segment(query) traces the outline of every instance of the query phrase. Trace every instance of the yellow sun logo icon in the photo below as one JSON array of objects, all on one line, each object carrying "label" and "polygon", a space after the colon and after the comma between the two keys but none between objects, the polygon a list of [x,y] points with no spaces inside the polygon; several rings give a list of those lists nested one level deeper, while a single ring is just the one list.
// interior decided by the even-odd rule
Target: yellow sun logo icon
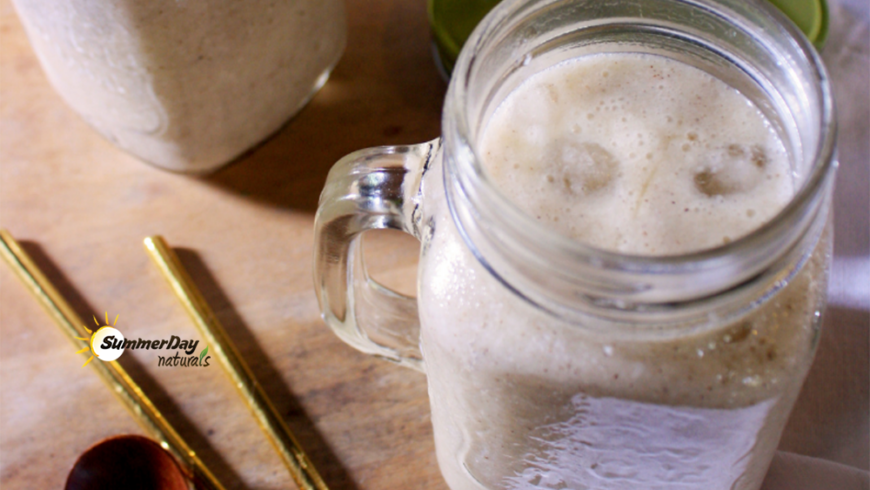
[{"label": "yellow sun logo icon", "polygon": [[92,354],[82,366],[83,367],[92,361],[95,356],[105,362],[117,360],[123,352],[123,348],[108,348],[104,347],[104,340],[110,337],[114,337],[114,343],[120,342],[122,346],[125,338],[117,329],[113,328],[117,323],[119,315],[116,316],[114,323],[110,327],[108,312],[105,312],[106,325],[100,325],[99,321],[94,316],[94,320],[98,328],[95,332],[84,326],[83,327],[90,335],[90,339],[86,338],[76,337],[79,340],[88,341],[88,346],[75,353],[78,354],[90,350]]}]

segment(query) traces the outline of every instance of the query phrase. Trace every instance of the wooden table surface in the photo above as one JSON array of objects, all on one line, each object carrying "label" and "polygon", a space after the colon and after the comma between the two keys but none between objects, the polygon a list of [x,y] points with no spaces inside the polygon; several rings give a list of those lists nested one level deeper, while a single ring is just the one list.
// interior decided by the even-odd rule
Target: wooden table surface
[{"label": "wooden table surface", "polygon": [[[139,162],[102,139],[68,107],[49,86],[9,0],[0,3],[0,222],[33,254],[83,318],[120,315],[117,328],[129,338],[201,337],[143,250],[142,238],[159,233],[175,248],[264,387],[332,489],[445,489],[435,459],[424,375],[359,354],[339,341],[321,321],[312,282],[313,214],[329,167],[344,154],[369,146],[422,142],[440,133],[440,110],[446,85],[433,66],[424,0],[355,0],[348,2],[349,34],[347,50],[328,83],[303,110],[274,137],[214,175],[202,178],[171,174]],[[135,421],[89,368],[81,368],[83,360],[6,267],[0,263],[0,488],[7,489],[61,489],[76,457],[94,443],[112,435],[141,432]],[[158,368],[156,351],[128,351],[120,360],[228,489],[293,489],[289,476],[218,364],[204,369]],[[375,236],[371,264],[384,282],[413,293],[416,241],[397,233]]]},{"label": "wooden table surface", "polygon": [[[328,83],[309,105],[274,137],[211,177],[191,177],[164,172],[135,160],[99,137],[53,93],[8,0],[0,0],[0,223],[24,244],[83,318],[120,315],[117,327],[129,338],[201,337],[143,250],[142,238],[161,233],[175,248],[267,392],[333,490],[446,490],[435,460],[424,376],[358,353],[340,342],[321,321],[311,279],[313,213],[330,165],[346,153],[369,146],[420,142],[438,136],[445,85],[433,66],[424,0],[348,0],[349,37],[347,50]],[[137,424],[90,369],[80,367],[84,361],[5,266],[0,264],[0,489],[60,489],[77,456],[97,441],[118,434],[141,432]],[[155,351],[129,351],[120,360],[228,489],[260,490],[294,488],[286,472],[221,369],[159,368]],[[866,311],[830,307],[817,358],[780,448],[867,468],[866,444],[868,368]],[[416,241],[399,233],[373,235],[368,259],[378,278],[404,292],[414,292]],[[848,222],[837,223],[838,251],[864,247]],[[860,156],[849,146],[841,146],[841,178],[851,171]],[[855,399],[847,411],[829,409],[842,399]],[[855,124],[842,124],[846,135]]]}]

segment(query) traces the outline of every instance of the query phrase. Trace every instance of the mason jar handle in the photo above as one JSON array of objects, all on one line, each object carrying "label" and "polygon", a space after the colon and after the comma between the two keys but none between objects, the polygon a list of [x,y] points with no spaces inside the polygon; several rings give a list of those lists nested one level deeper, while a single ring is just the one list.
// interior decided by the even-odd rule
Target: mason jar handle
[{"label": "mason jar handle", "polygon": [[389,228],[404,231],[420,240],[421,204],[421,182],[423,174],[435,158],[441,142],[437,139],[420,145],[379,147],[354,152],[339,160],[330,171],[320,201],[315,221],[315,253],[314,272],[315,288],[324,321],[344,342],[361,351],[424,372],[419,343],[419,318],[416,299],[393,291],[379,284],[368,276],[362,257],[361,234],[369,230]]}]

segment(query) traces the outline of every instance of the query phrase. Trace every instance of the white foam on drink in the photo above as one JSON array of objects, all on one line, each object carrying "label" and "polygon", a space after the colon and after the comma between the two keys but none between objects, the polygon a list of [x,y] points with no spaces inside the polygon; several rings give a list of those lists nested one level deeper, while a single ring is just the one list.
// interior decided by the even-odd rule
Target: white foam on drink
[{"label": "white foam on drink", "polygon": [[631,54],[601,54],[572,59],[536,74],[512,92],[490,118],[480,143],[482,164],[497,187],[524,211],[571,238],[602,248],[630,254],[669,255],[717,246],[743,236],[773,217],[790,199],[794,192],[787,152],[768,121],[748,99],[721,81],[696,68],[653,55]]}]

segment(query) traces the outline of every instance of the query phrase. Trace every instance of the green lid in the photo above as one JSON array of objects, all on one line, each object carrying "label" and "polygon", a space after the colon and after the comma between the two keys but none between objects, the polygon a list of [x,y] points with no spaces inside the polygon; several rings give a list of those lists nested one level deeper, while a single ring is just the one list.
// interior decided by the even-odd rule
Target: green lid
[{"label": "green lid", "polygon": [[828,32],[828,8],[825,0],[768,0],[791,19],[815,46],[819,49],[824,45]]},{"label": "green lid", "polygon": [[[479,22],[500,0],[428,0],[428,12],[437,54],[436,60],[447,75],[451,72],[460,51],[465,41]],[[791,18],[813,44],[819,49],[823,46],[828,30],[828,9],[825,0],[768,0],[774,5]]]},{"label": "green lid", "polygon": [[498,4],[500,0],[428,0],[429,21],[432,28],[434,42],[441,66],[448,75],[452,71],[453,66],[464,43],[476,26],[493,7]]}]

